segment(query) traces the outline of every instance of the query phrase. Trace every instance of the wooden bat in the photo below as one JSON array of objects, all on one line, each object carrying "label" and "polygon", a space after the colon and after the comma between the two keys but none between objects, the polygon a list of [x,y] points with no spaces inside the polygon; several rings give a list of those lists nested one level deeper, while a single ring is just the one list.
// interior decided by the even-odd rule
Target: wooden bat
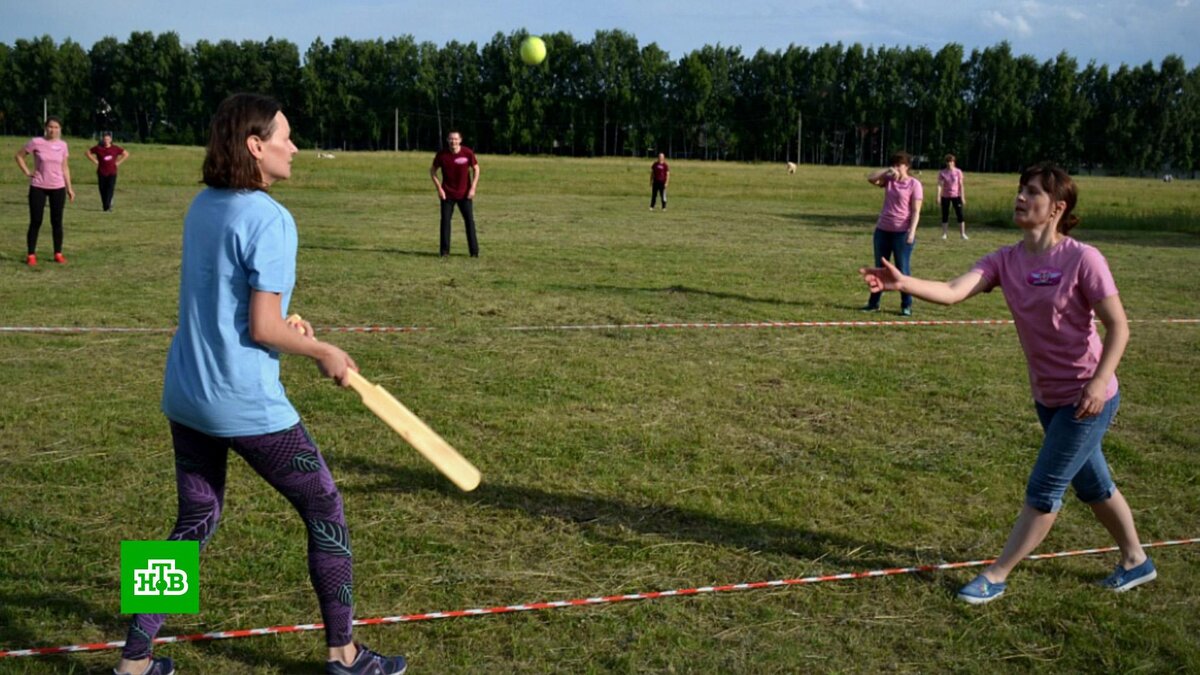
[{"label": "wooden bat", "polygon": [[463,491],[471,491],[479,485],[481,478],[480,472],[432,429],[382,387],[371,383],[357,372],[349,370],[349,384],[360,396],[365,406],[395,431],[409,444],[419,452],[444,475]]},{"label": "wooden bat", "polygon": [[[464,491],[471,491],[480,484],[481,473],[467,460],[418,417],[383,388],[370,382],[356,371],[349,370],[349,384],[360,396],[365,406],[396,432],[457,486]],[[287,323],[303,334],[302,319],[297,313],[286,318]]]}]

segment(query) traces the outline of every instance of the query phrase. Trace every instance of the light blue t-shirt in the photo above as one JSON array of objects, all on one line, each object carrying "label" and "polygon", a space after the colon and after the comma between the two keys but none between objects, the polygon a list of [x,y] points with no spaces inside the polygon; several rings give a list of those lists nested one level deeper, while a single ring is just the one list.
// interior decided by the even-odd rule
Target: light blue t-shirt
[{"label": "light blue t-shirt", "polygon": [[249,314],[251,290],[280,293],[282,311],[285,316],[295,281],[295,264],[298,240],[295,223],[290,213],[264,191],[241,191],[207,188],[195,197],[184,220],[178,328],[169,349],[161,408],[169,419],[212,436],[225,437],[260,435],[287,429],[299,422],[299,415],[288,400],[279,377],[279,354],[254,342],[250,337]]}]

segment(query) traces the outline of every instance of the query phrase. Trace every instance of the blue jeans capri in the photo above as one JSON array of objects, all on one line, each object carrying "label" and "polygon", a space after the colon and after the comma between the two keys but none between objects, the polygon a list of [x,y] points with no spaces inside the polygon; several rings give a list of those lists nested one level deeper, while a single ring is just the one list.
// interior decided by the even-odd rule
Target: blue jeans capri
[{"label": "blue jeans capri", "polygon": [[1040,511],[1051,513],[1061,509],[1068,484],[1072,486],[1078,499],[1089,504],[1107,501],[1116,489],[1101,449],[1101,442],[1119,407],[1119,392],[1106,403],[1099,415],[1083,419],[1075,419],[1076,405],[1050,407],[1036,403],[1037,413],[1045,434],[1044,440],[1028,482],[1026,492],[1026,504]]}]

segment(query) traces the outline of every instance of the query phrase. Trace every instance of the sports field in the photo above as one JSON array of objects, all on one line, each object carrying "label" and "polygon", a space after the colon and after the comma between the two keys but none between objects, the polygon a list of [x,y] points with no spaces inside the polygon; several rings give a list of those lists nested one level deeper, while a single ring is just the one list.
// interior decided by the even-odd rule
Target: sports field
[{"label": "sports field", "polygon": [[[648,212],[650,160],[484,157],[476,209],[483,257],[470,260],[457,214],[452,258],[437,257],[437,202],[427,171],[431,154],[341,153],[329,160],[304,150],[274,194],[297,218],[301,244],[293,308],[318,327],[420,326],[425,332],[324,334],[478,465],[485,481],[474,493],[460,493],[345,390],[338,390],[305,359],[284,357],[283,381],[343,491],[355,556],[355,616],[366,618],[777,579],[993,557],[1004,545],[1041,437],[1016,336],[1011,325],[525,330],[512,328],[637,323],[899,320],[894,294],[876,316],[857,313],[867,294],[855,270],[871,260],[871,232],[883,195],[864,180],[867,169],[745,164],[673,161],[669,211]],[[406,653],[414,673],[1200,671],[1200,545],[1152,549],[1160,578],[1122,596],[1092,586],[1116,563],[1114,554],[1026,563],[1011,578],[1008,596],[985,607],[969,607],[953,597],[974,569],[364,628],[355,635],[377,651]],[[170,435],[158,406],[168,333],[0,334],[0,650],[119,640],[119,541],[163,538],[174,523],[175,493]],[[1124,402],[1105,449],[1145,541],[1200,537],[1200,325],[1161,321],[1200,318],[1195,266],[1200,247],[1200,183],[1082,177],[1077,236],[1107,256],[1132,323],[1132,341],[1119,370]],[[43,226],[39,267],[25,268],[26,188],[11,159],[0,180],[0,326],[166,328],[174,325],[182,215],[197,190],[203,149],[132,145],[118,183],[114,213],[102,213],[83,139],[69,139],[78,200],[67,207],[66,267],[50,263],[50,227]],[[221,526],[202,559],[200,615],[170,617],[162,636],[320,621],[306,571],[304,527],[284,499],[234,457]],[[925,170],[927,202],[913,259],[914,274],[946,278],[1019,235],[1008,222],[1016,176],[967,174],[969,241],[940,241],[933,170]],[[162,646],[184,673],[318,673],[325,651],[321,632]],[[1041,552],[1110,545],[1087,508],[1070,501]],[[0,659],[0,672],[109,672],[118,654],[113,652]],[[914,320],[1009,319],[999,292],[950,308],[916,302]],[[0,138],[12,153],[25,139]]]}]

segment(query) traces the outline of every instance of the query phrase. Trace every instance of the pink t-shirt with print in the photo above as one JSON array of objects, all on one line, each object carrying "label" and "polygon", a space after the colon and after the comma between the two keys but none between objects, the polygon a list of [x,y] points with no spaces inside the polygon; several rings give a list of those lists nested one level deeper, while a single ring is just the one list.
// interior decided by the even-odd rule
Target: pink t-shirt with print
[{"label": "pink t-shirt with print", "polygon": [[951,169],[944,169],[939,172],[938,179],[939,185],[942,190],[941,194],[943,198],[952,198],[961,196],[961,190],[963,182],[963,172],[957,168]]},{"label": "pink t-shirt with print", "polygon": [[[1002,248],[980,259],[972,269],[983,276],[989,291],[999,285],[1012,314],[1020,341],[1026,357],[1033,397],[1050,408],[1077,404],[1083,388],[1091,379],[1099,363],[1102,352],[1102,341],[1095,327],[1093,306],[1118,292],[1105,258],[1096,248],[1067,237],[1049,251],[1035,255],[1027,252],[1022,243]],[[1115,375],[1108,384],[1105,399],[1111,399],[1117,392],[1118,384]]]},{"label": "pink t-shirt with print", "polygon": [[889,232],[906,232],[910,226],[910,219],[916,201],[923,200],[923,185],[916,179],[910,176],[903,180],[895,180],[885,176],[885,196],[883,206],[877,222],[877,229]]},{"label": "pink t-shirt with print", "polygon": [[51,141],[40,136],[32,139],[24,146],[24,150],[33,155],[36,161],[36,167],[30,183],[32,187],[47,189],[57,189],[65,187],[66,183],[62,167],[64,161],[69,155],[67,144],[60,139]]}]

